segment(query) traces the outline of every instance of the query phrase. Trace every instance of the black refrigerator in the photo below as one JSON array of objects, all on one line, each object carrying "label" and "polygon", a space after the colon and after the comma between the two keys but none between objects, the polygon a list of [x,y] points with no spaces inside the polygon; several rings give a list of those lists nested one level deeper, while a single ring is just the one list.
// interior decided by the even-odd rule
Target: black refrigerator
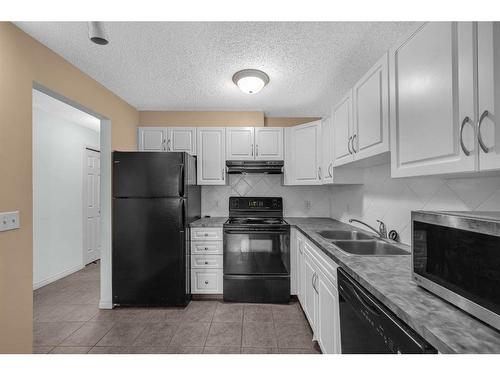
[{"label": "black refrigerator", "polygon": [[113,234],[112,257],[112,291],[114,304],[129,306],[186,306],[190,299],[190,245],[189,224],[201,217],[201,189],[196,184],[196,158],[183,152],[113,152]]}]

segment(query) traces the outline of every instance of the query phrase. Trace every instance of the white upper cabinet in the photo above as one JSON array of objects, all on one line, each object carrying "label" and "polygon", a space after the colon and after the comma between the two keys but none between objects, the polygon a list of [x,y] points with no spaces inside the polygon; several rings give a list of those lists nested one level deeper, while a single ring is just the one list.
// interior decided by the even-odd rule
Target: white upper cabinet
[{"label": "white upper cabinet", "polygon": [[355,85],[352,92],[353,96],[353,123],[351,145],[351,149],[355,160],[359,160],[380,154],[389,151],[389,91],[388,68],[388,54],[386,53]]},{"label": "white upper cabinet", "polygon": [[317,120],[312,122],[287,129],[287,136],[286,145],[287,149],[285,161],[285,184],[304,185],[316,185],[322,183],[321,176],[321,121]]},{"label": "white upper cabinet", "polygon": [[226,128],[226,160],[254,160],[255,149],[254,140],[254,127],[236,127],[234,128]]},{"label": "white upper cabinet", "polygon": [[283,160],[284,156],[283,151],[283,128],[273,127],[254,127],[255,145],[255,160]]},{"label": "white upper cabinet", "polygon": [[186,152],[196,156],[196,127],[172,127],[167,129],[167,136],[166,147],[167,151],[176,152]]},{"label": "white upper cabinet", "polygon": [[196,155],[196,128],[192,127],[138,127],[138,151],[156,151],[179,152],[187,152],[193,155]]},{"label": "white upper cabinet", "polygon": [[333,124],[331,119],[332,118],[328,117],[322,120],[321,139],[322,137],[322,180],[323,184],[328,184],[334,182],[333,173],[334,175],[333,162],[333,144],[334,140],[333,133]]},{"label": "white upper cabinet", "polygon": [[354,159],[351,145],[353,129],[352,128],[352,91],[349,91],[336,106],[334,106],[332,113],[332,118],[334,130],[334,166],[339,166],[353,161]]},{"label": "white upper cabinet", "polygon": [[476,150],[474,139],[477,120],[474,110],[474,35],[472,23],[436,22],[424,24],[401,40],[390,52],[390,65],[391,99],[390,103],[391,119],[391,155],[392,177],[400,177],[475,171]]},{"label": "white upper cabinet", "polygon": [[197,161],[197,169],[198,185],[223,185],[226,183],[225,162],[225,128],[208,127],[210,128],[197,128],[197,148],[198,152]]},{"label": "white upper cabinet", "polygon": [[166,151],[166,143],[167,135],[166,128],[158,127],[139,127],[138,130],[138,151]]},{"label": "white upper cabinet", "polygon": [[479,22],[477,25],[477,34],[478,38],[477,42],[478,56],[477,64],[478,68],[478,119],[479,129],[478,133],[479,165],[479,170],[492,170],[500,168],[500,22]]},{"label": "white upper cabinet", "polygon": [[241,127],[237,128],[227,128],[226,133],[226,160],[283,160],[283,128],[265,127]]}]

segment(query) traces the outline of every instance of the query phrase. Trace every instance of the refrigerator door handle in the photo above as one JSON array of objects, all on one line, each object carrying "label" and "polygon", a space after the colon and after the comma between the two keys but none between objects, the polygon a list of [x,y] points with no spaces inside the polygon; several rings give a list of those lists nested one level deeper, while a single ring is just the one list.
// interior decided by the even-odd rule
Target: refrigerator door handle
[{"label": "refrigerator door handle", "polygon": [[182,197],[184,196],[184,164],[181,164],[180,166],[179,179],[178,184],[179,182],[178,190],[179,196]]}]

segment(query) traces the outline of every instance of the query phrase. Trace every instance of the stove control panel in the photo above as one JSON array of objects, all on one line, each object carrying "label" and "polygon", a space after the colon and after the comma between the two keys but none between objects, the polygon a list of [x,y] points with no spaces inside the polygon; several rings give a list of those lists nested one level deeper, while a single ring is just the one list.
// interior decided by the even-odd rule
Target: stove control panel
[{"label": "stove control panel", "polygon": [[282,197],[229,197],[229,210],[260,210],[272,210],[281,211],[283,206],[282,205]]}]

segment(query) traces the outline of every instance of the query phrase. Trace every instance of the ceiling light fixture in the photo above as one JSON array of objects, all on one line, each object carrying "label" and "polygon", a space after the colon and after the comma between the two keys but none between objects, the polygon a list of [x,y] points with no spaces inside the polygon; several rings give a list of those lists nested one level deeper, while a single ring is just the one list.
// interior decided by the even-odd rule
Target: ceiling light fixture
[{"label": "ceiling light fixture", "polygon": [[88,22],[88,29],[89,39],[94,43],[100,45],[107,45],[109,42],[107,38],[103,23],[101,22],[97,22],[93,21],[95,22]]},{"label": "ceiling light fixture", "polygon": [[262,88],[268,84],[270,80],[268,75],[264,72],[259,70],[253,69],[246,69],[237,72],[233,75],[232,79],[235,84],[245,93],[250,94],[255,94],[262,90]]}]

